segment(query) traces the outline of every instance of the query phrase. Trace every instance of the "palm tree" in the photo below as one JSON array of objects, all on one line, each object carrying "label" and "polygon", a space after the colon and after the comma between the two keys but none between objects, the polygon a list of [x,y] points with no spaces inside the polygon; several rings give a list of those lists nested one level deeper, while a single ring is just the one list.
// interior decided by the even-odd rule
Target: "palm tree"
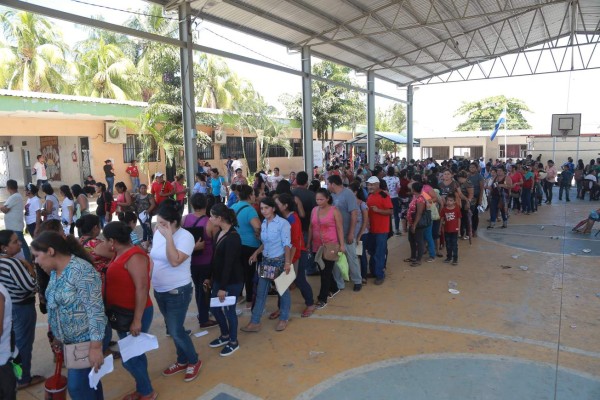
[{"label": "palm tree", "polygon": [[117,44],[107,43],[101,33],[98,40],[86,41],[79,44],[76,59],[77,82],[75,90],[77,94],[85,96],[123,100],[138,100],[142,98],[139,86],[135,78],[137,72],[133,63],[123,52]]},{"label": "palm tree", "polygon": [[7,11],[0,15],[4,39],[0,39],[0,87],[15,90],[55,93],[69,93],[69,83],[65,77],[67,76],[68,64],[66,60],[67,46],[63,41],[60,32],[46,19],[36,14],[25,12]]},{"label": "palm tree", "polygon": [[200,56],[195,69],[196,95],[196,102],[199,107],[226,109],[232,109],[234,101],[239,101],[243,91],[244,81],[239,78],[235,73],[230,70],[226,62],[221,58],[203,53]]}]

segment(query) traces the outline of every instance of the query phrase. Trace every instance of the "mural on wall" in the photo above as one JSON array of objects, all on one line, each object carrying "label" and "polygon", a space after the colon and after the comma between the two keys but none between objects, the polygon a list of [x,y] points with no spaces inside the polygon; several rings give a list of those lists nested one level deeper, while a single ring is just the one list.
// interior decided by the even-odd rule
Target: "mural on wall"
[{"label": "mural on wall", "polygon": [[46,170],[47,176],[49,180],[61,180],[60,161],[58,139],[58,137],[54,136],[44,137],[43,135],[40,139],[41,154],[45,157],[46,161]]}]

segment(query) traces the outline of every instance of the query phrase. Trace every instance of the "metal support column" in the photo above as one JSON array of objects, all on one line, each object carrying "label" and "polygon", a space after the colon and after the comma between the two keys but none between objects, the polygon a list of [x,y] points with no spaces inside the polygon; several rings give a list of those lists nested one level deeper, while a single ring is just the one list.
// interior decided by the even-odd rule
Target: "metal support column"
[{"label": "metal support column", "polygon": [[407,151],[407,162],[414,158],[413,155],[413,144],[414,140],[413,127],[413,101],[414,89],[412,85],[408,85],[407,92],[407,114],[406,118],[407,124],[407,143],[406,147]]},{"label": "metal support column", "polygon": [[309,46],[305,46],[301,48],[302,81],[302,137],[304,161],[304,166],[305,170],[309,176],[309,181],[312,180],[312,173],[314,165],[313,154],[313,132],[312,109],[312,89],[311,66],[311,52]]},{"label": "metal support column", "polygon": [[186,47],[180,49],[181,67],[181,78],[183,121],[183,126],[186,178],[187,186],[192,187],[195,179],[196,163],[197,154],[196,143],[197,133],[195,119],[194,84],[193,77],[193,47],[191,16],[192,18],[190,3],[184,2],[179,7],[179,38],[186,43]]},{"label": "metal support column", "polygon": [[372,170],[375,166],[376,158],[375,154],[376,152],[375,129],[375,97],[374,93],[375,89],[374,75],[374,71],[368,71],[367,74],[367,153],[369,168]]}]

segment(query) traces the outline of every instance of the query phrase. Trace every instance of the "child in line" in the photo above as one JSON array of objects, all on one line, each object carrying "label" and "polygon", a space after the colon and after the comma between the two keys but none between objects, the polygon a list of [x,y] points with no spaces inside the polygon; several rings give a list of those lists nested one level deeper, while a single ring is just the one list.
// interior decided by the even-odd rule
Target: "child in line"
[{"label": "child in line", "polygon": [[447,256],[443,263],[452,263],[452,265],[458,265],[458,236],[460,231],[461,219],[462,216],[460,208],[456,206],[456,195],[452,193],[447,195],[445,205],[440,212],[440,218],[441,222],[440,229],[441,232],[443,229],[446,246]]}]

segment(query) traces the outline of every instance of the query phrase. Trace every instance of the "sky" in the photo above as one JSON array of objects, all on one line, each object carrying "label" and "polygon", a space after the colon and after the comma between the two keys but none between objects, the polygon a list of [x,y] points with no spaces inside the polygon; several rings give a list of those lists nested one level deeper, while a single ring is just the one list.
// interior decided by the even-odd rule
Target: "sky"
[{"label": "sky", "polygon": [[[598,105],[598,89],[600,85],[600,69],[584,71],[556,73],[532,76],[493,79],[453,83],[422,85],[417,87],[414,96],[414,128],[415,138],[440,136],[453,131],[464,118],[453,116],[461,104],[492,96],[500,95],[522,99],[533,112],[524,114],[536,133],[549,134],[552,114],[582,113],[581,133],[600,133],[600,113]],[[282,46],[198,19],[198,43],[211,47],[300,70],[300,54],[291,54]],[[302,78],[273,70],[233,60],[228,60],[229,67],[241,77],[248,79],[262,96],[284,114],[284,109],[278,100],[282,93],[300,93]],[[132,14],[83,4],[73,0],[52,0],[53,8],[89,17],[102,14],[107,21],[118,24],[128,19]],[[98,4],[123,10],[139,10],[148,3],[138,0],[83,0],[91,4]],[[86,33],[67,22],[55,21],[69,44],[85,39]],[[376,80],[374,90],[406,100],[406,90],[381,80]],[[375,108],[384,109],[392,105],[392,101],[377,96]],[[46,0],[27,0],[32,3],[47,5]],[[356,80],[366,82],[366,76],[356,76]],[[312,59],[314,65],[319,59]]]}]

